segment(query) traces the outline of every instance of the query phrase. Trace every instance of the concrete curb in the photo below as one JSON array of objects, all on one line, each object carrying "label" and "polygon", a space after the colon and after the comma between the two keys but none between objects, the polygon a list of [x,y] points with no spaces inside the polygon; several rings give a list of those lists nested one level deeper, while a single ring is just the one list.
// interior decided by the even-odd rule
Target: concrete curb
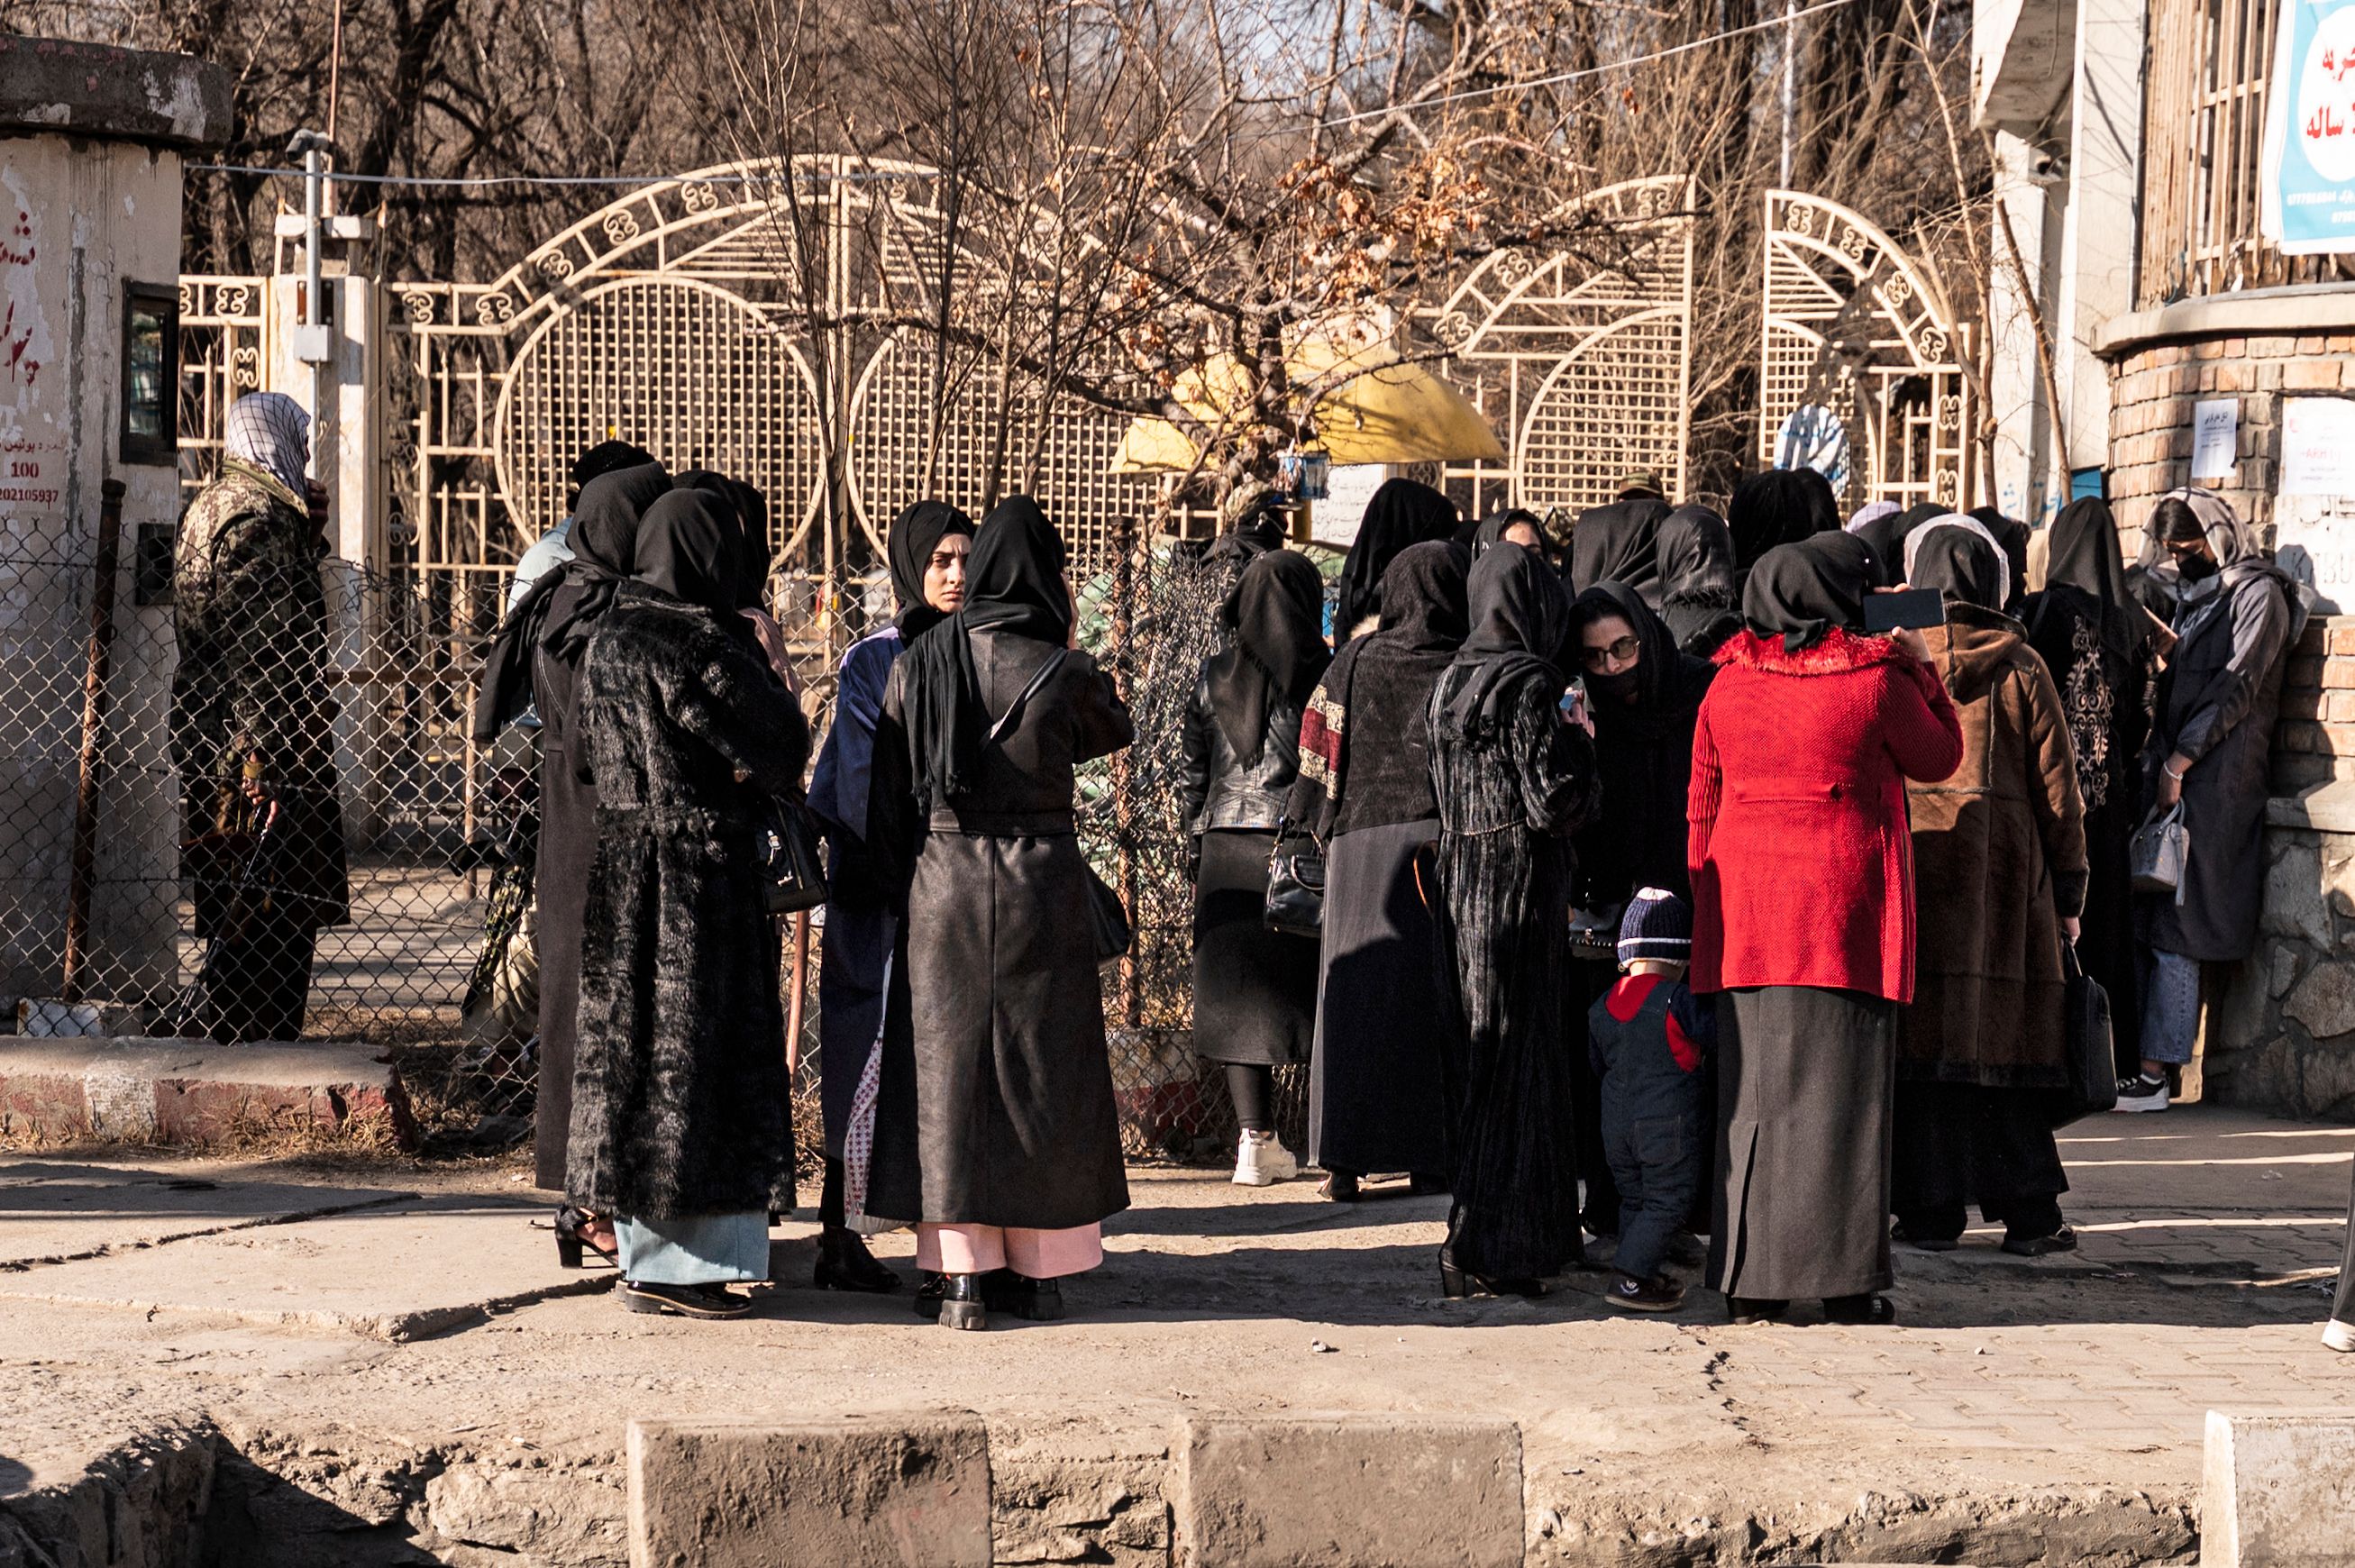
[{"label": "concrete curb", "polygon": [[1174,1436],[1176,1563],[1185,1568],[1520,1568],[1525,1532],[1521,1435],[1517,1423],[1500,1419],[1337,1415],[1275,1418],[1197,1416],[1182,1422]]},{"label": "concrete curb", "polygon": [[52,1143],[212,1144],[241,1133],[305,1131],[360,1141],[388,1139],[403,1151],[415,1148],[419,1131],[397,1070],[363,1047],[336,1044],[221,1045],[209,1040],[134,1038],[0,1039],[0,1137]]},{"label": "concrete curb", "polygon": [[868,1420],[854,1417],[785,1423],[752,1418],[633,1419],[627,1433],[628,1535],[632,1568],[766,1568],[792,1563],[848,1568],[990,1568],[993,1555],[991,1486],[987,1429],[977,1416],[944,1415],[933,1418]]},{"label": "concrete curb", "polygon": [[2206,1568],[2339,1568],[2355,1561],[2355,1414],[2233,1414],[2211,1410],[2207,1414],[2200,1563]]}]

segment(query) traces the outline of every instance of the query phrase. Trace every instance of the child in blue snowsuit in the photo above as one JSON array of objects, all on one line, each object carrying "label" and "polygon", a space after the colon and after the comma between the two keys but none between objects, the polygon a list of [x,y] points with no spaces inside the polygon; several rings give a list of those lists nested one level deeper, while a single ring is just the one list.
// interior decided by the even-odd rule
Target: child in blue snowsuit
[{"label": "child in blue snowsuit", "polygon": [[1714,1045],[1714,1015],[1683,984],[1691,947],[1691,911],[1672,892],[1646,887],[1629,901],[1616,944],[1621,976],[1589,1013],[1590,1054],[1601,1083],[1600,1115],[1605,1156],[1621,1194],[1621,1228],[1607,1298],[1615,1309],[1669,1312],[1682,1305],[1684,1288],[1667,1278],[1662,1269],[1669,1246],[1686,1224],[1708,1162],[1703,1115],[1709,1055]]}]

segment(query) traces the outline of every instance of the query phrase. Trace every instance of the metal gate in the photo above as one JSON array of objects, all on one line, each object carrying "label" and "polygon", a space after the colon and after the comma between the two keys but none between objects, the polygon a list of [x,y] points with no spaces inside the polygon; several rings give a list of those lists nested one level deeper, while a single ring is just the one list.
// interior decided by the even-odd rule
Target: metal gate
[{"label": "metal gate", "polygon": [[1684,176],[1660,176],[1608,187],[1562,209],[1550,223],[1577,236],[1578,245],[1541,253],[1518,248],[1499,250],[1472,269],[1442,303],[1412,313],[1413,329],[1448,356],[1438,368],[1486,413],[1508,451],[1504,470],[1478,464],[1444,471],[1453,491],[1467,493],[1476,516],[1502,504],[1572,512],[1613,500],[1617,478],[1633,468],[1657,471],[1673,496],[1682,494],[1689,429],[1692,299],[1692,186]]},{"label": "metal gate", "polygon": [[1882,230],[1847,207],[1801,193],[1774,189],[1766,194],[1762,282],[1764,307],[1760,383],[1760,460],[1772,464],[1788,422],[1803,408],[1828,409],[1847,443],[1849,458],[1842,499],[1849,507],[1881,499],[1966,508],[1972,503],[1973,439],[1968,382],[1962,363],[1966,333],[1943,293],[1923,269]]}]

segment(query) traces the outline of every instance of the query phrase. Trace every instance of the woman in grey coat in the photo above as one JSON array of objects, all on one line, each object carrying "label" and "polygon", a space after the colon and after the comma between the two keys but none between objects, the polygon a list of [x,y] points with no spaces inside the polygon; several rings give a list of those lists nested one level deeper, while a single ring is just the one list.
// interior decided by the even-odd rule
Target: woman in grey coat
[{"label": "woman in grey coat", "polygon": [[918,1266],[943,1277],[919,1298],[948,1328],[986,1328],[987,1307],[1038,1319],[1062,1316],[1058,1279],[1101,1262],[1100,1221],[1128,1205],[1088,902],[1091,892],[1073,820],[1074,768],[1129,746],[1135,729],[1111,681],[1088,655],[1069,649],[1072,615],[1062,541],[1030,498],[1013,496],[984,521],[969,557],[962,609],[918,638],[892,669],[875,737],[869,848],[905,866],[908,974],[915,1063],[920,1193],[885,1189],[899,1172],[877,1170],[872,1211],[918,1217]]},{"label": "woman in grey coat", "polygon": [[2158,686],[2156,712],[2145,755],[2146,777],[2159,811],[2180,802],[2190,848],[2183,885],[2175,895],[2145,895],[2137,900],[2137,926],[2145,975],[2141,1072],[2119,1083],[2119,1111],[2164,1111],[2169,1103],[2168,1068],[2190,1061],[2197,1027],[2201,963],[2244,960],[2254,949],[2264,869],[2262,848],[2268,753],[2289,646],[2304,625],[2305,609],[2291,581],[2266,557],[2228,504],[2211,492],[2186,487],[2161,499],[2152,519],[2151,535],[2176,564],[2183,583],[2171,656]]}]

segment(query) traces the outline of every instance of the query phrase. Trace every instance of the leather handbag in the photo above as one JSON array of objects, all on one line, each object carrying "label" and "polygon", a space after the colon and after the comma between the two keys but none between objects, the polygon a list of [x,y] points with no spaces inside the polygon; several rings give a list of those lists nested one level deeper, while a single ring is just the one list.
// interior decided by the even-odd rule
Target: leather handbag
[{"label": "leather handbag", "polygon": [[2183,822],[2183,808],[2180,801],[2163,814],[2156,810],[2130,839],[2129,868],[2133,891],[2137,893],[2172,893],[2179,905],[2184,898],[2183,882],[2190,849],[2188,833]]},{"label": "leather handbag", "polygon": [[2064,1016],[2068,1087],[2062,1092],[2053,1124],[2056,1127],[2115,1108],[2117,1085],[2110,1003],[2105,988],[2083,973],[2073,944],[2063,942],[2062,964],[2065,984]]},{"label": "leather handbag", "polygon": [[1133,947],[1133,929],[1124,905],[1116,891],[1091,867],[1083,866],[1089,893],[1087,917],[1098,965],[1110,964],[1126,956]]},{"label": "leather handbag", "polygon": [[757,834],[763,871],[767,911],[773,914],[790,914],[813,909],[826,902],[828,895],[815,819],[805,798],[798,793],[771,797],[770,809]]},{"label": "leather handbag", "polygon": [[1316,939],[1321,936],[1327,866],[1324,849],[1312,835],[1289,831],[1280,825],[1271,857],[1263,916],[1264,924],[1273,931]]}]

